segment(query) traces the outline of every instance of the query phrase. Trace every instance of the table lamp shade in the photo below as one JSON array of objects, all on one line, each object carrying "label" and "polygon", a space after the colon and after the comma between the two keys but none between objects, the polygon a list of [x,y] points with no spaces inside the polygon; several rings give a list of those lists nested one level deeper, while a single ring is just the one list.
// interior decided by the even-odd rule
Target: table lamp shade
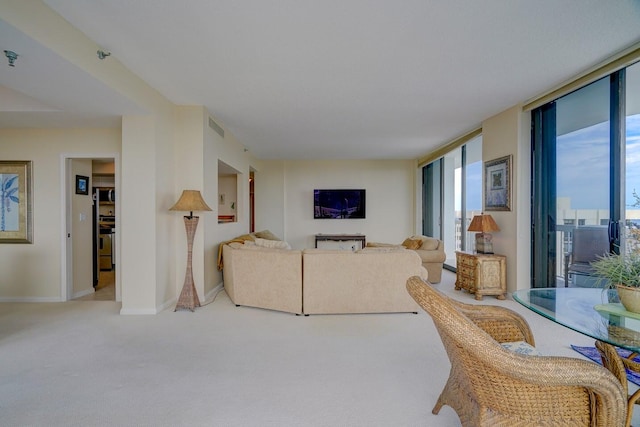
[{"label": "table lamp shade", "polygon": [[482,214],[474,216],[468,228],[468,231],[474,231],[479,232],[475,235],[476,245],[476,253],[493,254],[492,236],[489,232],[500,231],[499,227],[489,214]]},{"label": "table lamp shade", "polygon": [[498,226],[492,217],[488,214],[481,214],[473,217],[473,218],[469,226],[468,231],[482,232],[483,233],[487,232],[500,231]]},{"label": "table lamp shade", "polygon": [[206,203],[203,199],[200,191],[196,190],[183,190],[182,194],[178,201],[176,202],[174,206],[169,209],[172,211],[188,211],[192,213],[194,211],[213,211]]}]

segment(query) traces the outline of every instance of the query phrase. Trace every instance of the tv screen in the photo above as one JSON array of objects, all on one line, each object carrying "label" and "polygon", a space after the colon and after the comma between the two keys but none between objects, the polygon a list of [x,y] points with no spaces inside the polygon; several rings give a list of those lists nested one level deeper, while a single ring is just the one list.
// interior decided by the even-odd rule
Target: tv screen
[{"label": "tv screen", "polygon": [[314,219],[360,219],[365,218],[365,208],[366,190],[362,189],[316,189],[314,192]]}]

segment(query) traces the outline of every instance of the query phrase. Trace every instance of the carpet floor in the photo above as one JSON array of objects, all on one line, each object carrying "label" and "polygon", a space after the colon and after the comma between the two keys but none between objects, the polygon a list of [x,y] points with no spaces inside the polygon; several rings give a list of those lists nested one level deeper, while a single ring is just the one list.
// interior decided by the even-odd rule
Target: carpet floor
[{"label": "carpet floor", "polygon": [[[154,316],[119,316],[120,304],[112,301],[72,301],[64,303],[0,303],[0,412],[3,426],[352,426],[460,426],[459,420],[451,408],[445,406],[437,417],[430,412],[448,376],[449,362],[430,318],[425,314],[320,315],[306,317],[234,305],[222,291],[213,302],[192,312],[167,310]],[[535,332],[537,347],[543,354],[578,357],[569,344],[593,346],[593,340],[544,319],[509,299],[502,301],[487,296],[482,303],[507,306],[523,314]],[[447,271],[438,289],[467,303],[477,303],[469,293],[452,290],[455,276]]]}]

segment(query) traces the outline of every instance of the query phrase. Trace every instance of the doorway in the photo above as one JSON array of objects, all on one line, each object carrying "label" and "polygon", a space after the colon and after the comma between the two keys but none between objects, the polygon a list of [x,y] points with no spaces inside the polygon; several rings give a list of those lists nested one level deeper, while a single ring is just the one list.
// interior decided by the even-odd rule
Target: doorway
[{"label": "doorway", "polygon": [[[62,155],[63,182],[62,189],[64,226],[62,230],[63,248],[61,283],[61,300],[97,300],[120,301],[119,275],[116,269],[119,256],[119,238],[115,232],[117,228],[119,207],[116,197],[119,186],[118,177],[119,164],[117,154],[110,154],[101,156]],[[95,188],[110,188],[111,201],[101,203],[100,197]],[[78,191],[76,184],[77,180],[88,181],[88,191]],[[105,262],[101,263],[100,254],[106,255],[105,249],[109,249],[108,269]],[[109,226],[107,235],[106,230],[107,221]]]},{"label": "doorway", "polygon": [[640,248],[640,199],[637,191],[640,187],[639,147],[640,133],[640,99],[637,95],[640,87],[640,64],[635,64],[603,78],[540,107],[532,111],[532,237],[532,287],[593,286],[593,278],[587,275],[571,274],[571,260],[579,241],[578,235],[590,230],[603,235],[608,251],[617,253],[638,252]]}]

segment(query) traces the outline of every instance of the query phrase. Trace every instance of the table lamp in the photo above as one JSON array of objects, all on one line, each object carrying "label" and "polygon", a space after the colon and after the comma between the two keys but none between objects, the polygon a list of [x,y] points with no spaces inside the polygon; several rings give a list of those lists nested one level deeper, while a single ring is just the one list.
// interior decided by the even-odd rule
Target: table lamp
[{"label": "table lamp", "polygon": [[499,227],[490,215],[480,213],[482,214],[474,216],[468,228],[468,231],[479,232],[475,234],[476,248],[476,253],[493,254],[492,236],[489,232],[500,231]]},{"label": "table lamp", "polygon": [[184,220],[187,236],[187,264],[184,284],[174,311],[176,311],[180,308],[186,308],[193,312],[195,307],[200,307],[200,301],[194,284],[192,270],[192,258],[193,242],[199,219],[199,216],[193,216],[193,211],[211,211],[212,209],[206,204],[198,190],[184,190],[181,196],[174,206],[169,209],[172,211],[189,211],[189,216],[184,215]]}]

